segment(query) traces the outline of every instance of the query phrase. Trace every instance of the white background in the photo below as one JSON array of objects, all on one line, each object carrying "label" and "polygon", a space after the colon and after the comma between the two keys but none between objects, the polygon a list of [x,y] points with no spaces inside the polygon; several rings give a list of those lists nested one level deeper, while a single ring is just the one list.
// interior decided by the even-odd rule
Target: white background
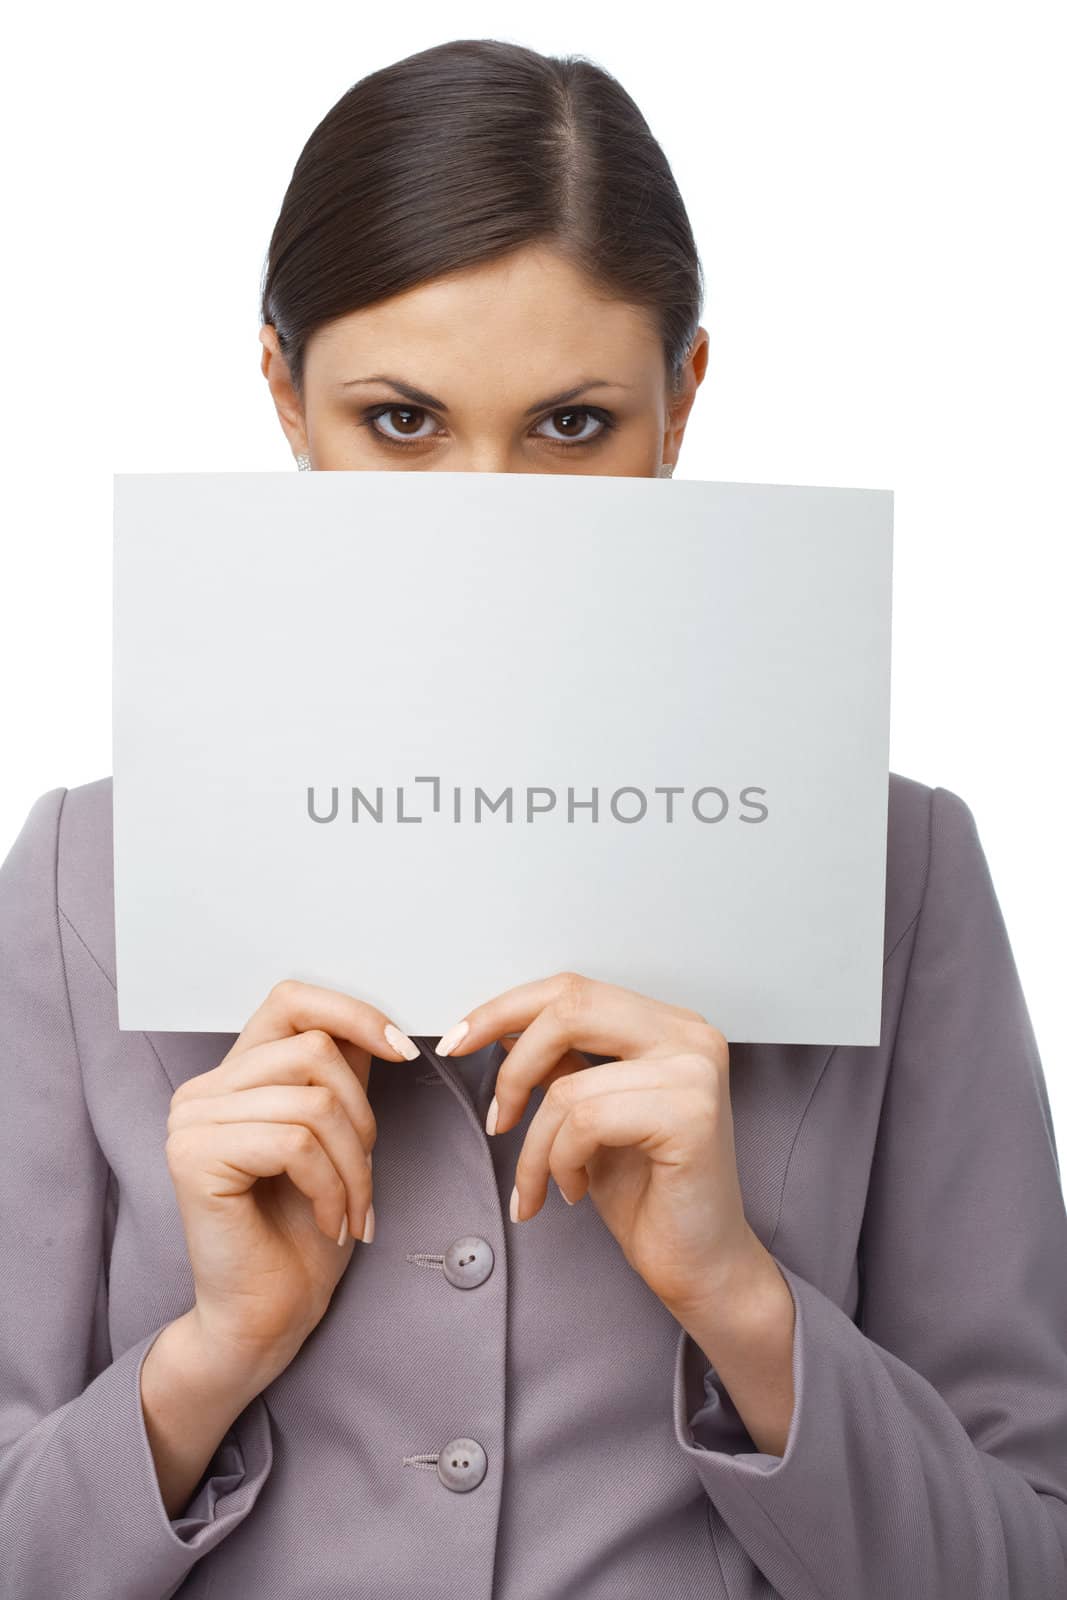
[{"label": "white background", "polygon": [[711,355],[677,476],[890,488],[896,491],[892,769],[960,793],[975,813],[1030,1005],[1067,1168],[1067,1077],[1061,1007],[1064,910],[1062,584],[1065,414],[1064,65],[1054,5],[707,3],[699,11],[595,4],[358,6],[306,4],[20,7],[6,29],[9,67],[1,103],[8,244],[3,252],[3,417],[8,479],[1,532],[4,784],[0,792],[0,854],[39,793],[110,774],[111,480],[113,471],[280,470],[294,466],[259,368],[257,296],[266,245],[295,159],[314,125],[357,78],[385,63],[451,37],[505,37],[549,53],[580,52],[613,72],[636,99],[675,169],[705,266]]}]

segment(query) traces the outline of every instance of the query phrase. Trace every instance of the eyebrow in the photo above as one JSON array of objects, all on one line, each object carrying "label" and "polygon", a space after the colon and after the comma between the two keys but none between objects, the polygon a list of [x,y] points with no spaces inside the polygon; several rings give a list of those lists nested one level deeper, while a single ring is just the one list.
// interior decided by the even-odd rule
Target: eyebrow
[{"label": "eyebrow", "polygon": [[[443,401],[416,387],[391,376],[379,374],[363,378],[348,380],[338,386],[342,389],[362,384],[383,383],[390,385],[415,404],[446,412],[450,409]],[[529,416],[539,411],[564,404],[589,389],[607,387],[632,388],[633,386],[599,378],[583,380],[571,389],[547,397],[526,408],[522,415]]]}]

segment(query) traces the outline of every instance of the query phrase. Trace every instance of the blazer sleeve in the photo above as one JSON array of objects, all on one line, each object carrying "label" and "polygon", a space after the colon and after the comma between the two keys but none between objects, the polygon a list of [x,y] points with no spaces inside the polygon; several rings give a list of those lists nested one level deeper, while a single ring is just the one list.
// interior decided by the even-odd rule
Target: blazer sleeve
[{"label": "blazer sleeve", "polygon": [[757,1451],[713,1368],[705,1377],[706,1404],[687,1418],[682,1360],[675,1372],[674,1422],[677,1439],[721,1517],[782,1600],[919,1600],[1048,1600],[1067,1595],[1067,1214],[1045,1078],[1009,940],[971,811],[956,794],[939,787],[931,792],[931,850],[876,1143],[860,1245],[861,1295],[856,1323],[821,1290],[774,1256],[795,1301],[794,1410],[783,1456]]},{"label": "blazer sleeve", "polygon": [[95,1137],[83,1093],[77,1043],[66,984],[57,908],[57,854],[65,788],[38,798],[0,869],[0,1473],[0,1595],[5,1600],[49,1600],[75,1595],[84,1600],[168,1600],[196,1562],[248,1516],[272,1464],[270,1419],[258,1396],[227,1431],[183,1515],[169,1519],[161,1496],[141,1404],[140,1369],[164,1323],[112,1360],[107,1320],[107,1272],[104,1245],[109,1168]]}]

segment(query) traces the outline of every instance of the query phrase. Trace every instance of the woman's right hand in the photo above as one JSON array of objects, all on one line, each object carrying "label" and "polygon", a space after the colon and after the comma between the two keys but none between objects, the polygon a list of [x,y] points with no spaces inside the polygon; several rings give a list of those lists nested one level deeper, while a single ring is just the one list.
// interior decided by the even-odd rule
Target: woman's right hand
[{"label": "woman's right hand", "polygon": [[253,1370],[282,1371],[321,1319],[368,1216],[373,1237],[371,1152],[378,1133],[366,1091],[372,1057],[411,1059],[384,1035],[390,1019],[374,1007],[342,992],[285,979],[271,990],[218,1066],[181,1084],[171,1099],[166,1155],[182,1218],[196,1290],[195,1317],[210,1350]]}]

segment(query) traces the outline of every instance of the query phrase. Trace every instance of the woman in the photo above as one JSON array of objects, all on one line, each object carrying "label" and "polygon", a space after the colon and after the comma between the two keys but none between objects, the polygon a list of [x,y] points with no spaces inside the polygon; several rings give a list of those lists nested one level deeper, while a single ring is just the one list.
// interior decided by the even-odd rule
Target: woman
[{"label": "woman", "polygon": [[[361,996],[281,980],[238,1035],[120,1033],[115,1011],[110,779],[39,797],[0,872],[4,1333],[0,1355],[0,1594],[21,1599],[201,1597],[651,1597],[1044,1600],[1067,1592],[1067,1222],[1042,1066],[972,812],[952,791],[890,775],[882,1043],[874,1048],[727,1045],[714,1020],[578,972],[540,976],[483,1002],[438,1040],[413,1040]],[[292,451],[312,470],[474,470],[669,475],[707,358],[700,269],[686,215],[663,155],[622,87],[592,63],[467,39],[421,52],[355,84],[314,131],[296,166],[271,243],[262,295],[262,366]]]}]

